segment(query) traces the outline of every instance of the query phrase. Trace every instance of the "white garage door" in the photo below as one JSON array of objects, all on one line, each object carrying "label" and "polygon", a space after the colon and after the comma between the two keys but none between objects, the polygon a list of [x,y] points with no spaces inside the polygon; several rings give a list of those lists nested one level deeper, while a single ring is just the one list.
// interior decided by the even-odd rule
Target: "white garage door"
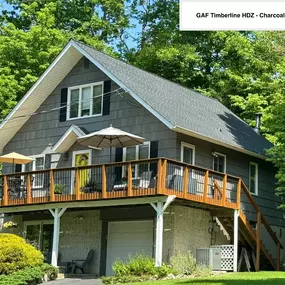
[{"label": "white garage door", "polygon": [[147,254],[151,256],[153,248],[153,220],[148,220],[146,221],[108,222],[108,226],[107,255],[106,266],[106,276],[114,275],[112,268],[114,261],[118,260],[127,261],[130,254],[143,253]]}]

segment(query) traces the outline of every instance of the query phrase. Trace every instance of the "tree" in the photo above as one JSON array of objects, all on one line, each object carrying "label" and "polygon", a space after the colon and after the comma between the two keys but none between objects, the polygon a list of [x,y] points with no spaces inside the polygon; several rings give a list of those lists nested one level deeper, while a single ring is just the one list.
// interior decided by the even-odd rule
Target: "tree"
[{"label": "tree", "polygon": [[120,30],[128,26],[128,20],[124,13],[124,0],[116,0],[74,0],[70,1],[52,0],[48,1],[44,0],[34,1],[26,0],[22,1],[12,0],[7,2],[12,5],[10,10],[4,10],[0,16],[0,106],[1,108],[0,119],[4,118],[15,105],[50,64],[68,41],[71,38],[77,39],[95,47],[97,49],[112,53],[112,49],[108,46],[117,36]]}]

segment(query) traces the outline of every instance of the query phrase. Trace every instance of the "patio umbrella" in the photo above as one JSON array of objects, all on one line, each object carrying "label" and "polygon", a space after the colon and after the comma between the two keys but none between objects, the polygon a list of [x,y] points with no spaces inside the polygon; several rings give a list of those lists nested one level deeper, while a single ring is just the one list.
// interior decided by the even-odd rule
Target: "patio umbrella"
[{"label": "patio umbrella", "polygon": [[15,152],[14,152],[1,156],[0,157],[0,162],[5,163],[12,163],[13,165],[13,172],[14,170],[14,165],[17,164],[26,164],[34,160],[34,158],[26,156],[23,155]]},{"label": "patio umbrella", "polygon": [[145,139],[141,137],[135,135],[121,130],[116,128],[113,128],[111,124],[110,127],[101,130],[96,132],[91,133],[80,137],[76,139],[80,144],[92,147],[102,148],[109,147],[110,149],[110,162],[111,160],[111,148],[114,147],[127,147],[136,145],[141,144],[143,143]]}]

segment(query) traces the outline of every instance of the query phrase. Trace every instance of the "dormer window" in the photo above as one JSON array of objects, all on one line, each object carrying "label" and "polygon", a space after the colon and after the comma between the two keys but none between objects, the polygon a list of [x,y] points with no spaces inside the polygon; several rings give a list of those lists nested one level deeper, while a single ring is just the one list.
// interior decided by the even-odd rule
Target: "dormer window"
[{"label": "dormer window", "polygon": [[94,116],[101,116],[103,108],[103,82],[98,82],[98,83],[76,86],[68,88],[67,111],[67,120],[78,119],[78,118]]}]

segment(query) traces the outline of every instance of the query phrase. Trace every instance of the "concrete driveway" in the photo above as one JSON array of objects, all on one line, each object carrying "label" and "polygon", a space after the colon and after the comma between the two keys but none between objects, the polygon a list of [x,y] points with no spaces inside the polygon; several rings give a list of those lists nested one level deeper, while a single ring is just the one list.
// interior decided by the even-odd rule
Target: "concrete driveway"
[{"label": "concrete driveway", "polygon": [[101,285],[103,284],[101,280],[99,279],[90,279],[72,278],[64,278],[66,279],[61,279],[54,281],[49,282],[43,284],[52,285],[88,285]]}]

